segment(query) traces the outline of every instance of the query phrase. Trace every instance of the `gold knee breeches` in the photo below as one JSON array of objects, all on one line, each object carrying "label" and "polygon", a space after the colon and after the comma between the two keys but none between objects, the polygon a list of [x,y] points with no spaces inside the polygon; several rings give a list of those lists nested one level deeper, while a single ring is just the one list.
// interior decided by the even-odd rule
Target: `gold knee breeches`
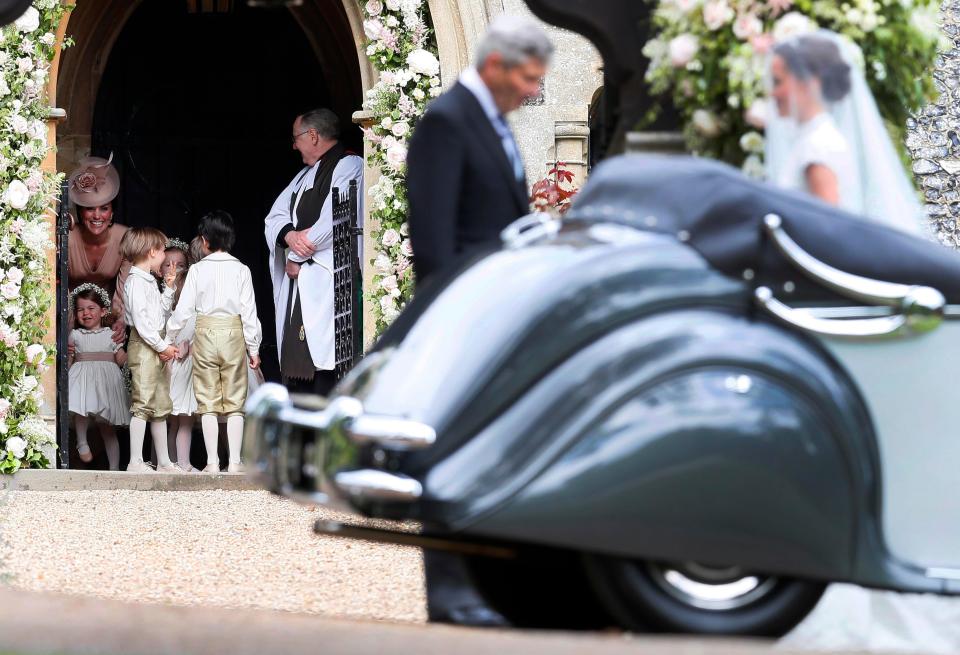
[{"label": "gold knee breeches", "polygon": [[134,328],[130,335],[128,347],[128,366],[131,372],[132,384],[131,405],[130,410],[132,416],[147,421],[165,420],[172,410],[168,377],[157,352],[142,340]]},{"label": "gold knee breeches", "polygon": [[201,316],[197,320],[192,350],[193,358],[193,383],[199,414],[215,414],[227,416],[242,415],[247,393],[247,353],[240,316],[225,317]]}]

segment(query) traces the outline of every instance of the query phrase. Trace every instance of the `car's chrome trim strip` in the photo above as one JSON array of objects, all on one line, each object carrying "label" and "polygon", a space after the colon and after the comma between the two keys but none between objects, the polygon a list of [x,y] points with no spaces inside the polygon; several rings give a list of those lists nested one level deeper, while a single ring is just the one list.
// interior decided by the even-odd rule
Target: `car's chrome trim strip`
[{"label": "car's chrome trim strip", "polygon": [[422,485],[417,480],[401,474],[397,474],[375,469],[361,469],[350,471],[342,471],[334,474],[334,483],[338,489],[347,495],[367,501],[412,502],[418,500],[422,494]]}]

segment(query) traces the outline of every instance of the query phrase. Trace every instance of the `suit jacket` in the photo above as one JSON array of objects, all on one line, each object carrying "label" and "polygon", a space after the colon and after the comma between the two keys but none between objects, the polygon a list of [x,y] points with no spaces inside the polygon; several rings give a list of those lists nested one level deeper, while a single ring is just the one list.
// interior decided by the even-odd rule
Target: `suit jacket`
[{"label": "suit jacket", "polygon": [[407,181],[410,210],[409,225],[414,257],[414,269],[419,283],[450,266],[459,258],[497,243],[501,230],[513,221],[529,212],[526,180],[517,181],[500,138],[473,93],[459,82],[431,103],[412,134],[407,161]]}]

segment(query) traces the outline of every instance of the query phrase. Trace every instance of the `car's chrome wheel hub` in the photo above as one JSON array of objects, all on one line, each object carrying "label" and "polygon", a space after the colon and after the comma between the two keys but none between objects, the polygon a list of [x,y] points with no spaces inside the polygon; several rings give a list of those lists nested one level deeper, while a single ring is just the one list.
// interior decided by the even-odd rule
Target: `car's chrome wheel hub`
[{"label": "car's chrome wheel hub", "polygon": [[689,606],[712,611],[728,611],[747,606],[770,592],[776,584],[777,578],[749,575],[738,567],[709,566],[693,562],[673,564],[650,563],[646,564],[648,572],[655,583],[670,596]]}]

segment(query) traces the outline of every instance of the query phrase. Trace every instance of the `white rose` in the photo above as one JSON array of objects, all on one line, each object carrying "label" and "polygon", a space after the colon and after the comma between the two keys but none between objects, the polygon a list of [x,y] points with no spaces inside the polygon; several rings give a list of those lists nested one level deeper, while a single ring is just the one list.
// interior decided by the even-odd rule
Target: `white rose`
[{"label": "white rose", "polygon": [[401,170],[405,165],[407,154],[407,149],[403,144],[397,143],[388,149],[386,155],[387,163],[395,170]]},{"label": "white rose", "polygon": [[383,275],[391,273],[393,268],[393,264],[390,258],[384,253],[379,253],[374,262],[374,267],[377,273]]},{"label": "white rose", "polygon": [[383,137],[381,141],[381,148],[385,151],[387,151],[397,143],[397,139],[390,134]]},{"label": "white rose", "polygon": [[30,192],[27,186],[22,182],[18,180],[12,180],[3,195],[4,202],[15,209],[21,210],[25,208],[30,198]]},{"label": "white rose", "polygon": [[368,0],[365,5],[365,8],[368,15],[375,17],[381,13],[383,9],[383,4],[378,0]]},{"label": "white rose", "polygon": [[703,18],[706,25],[711,31],[716,31],[735,18],[735,13],[725,0],[710,0],[704,5],[703,14]]},{"label": "white rose", "polygon": [[42,361],[46,354],[44,346],[37,344],[32,344],[26,348],[26,357],[28,362],[35,365]]},{"label": "white rose", "polygon": [[763,29],[762,21],[753,14],[743,14],[738,16],[733,25],[733,31],[735,36],[739,39],[745,41],[762,33]]},{"label": "white rose", "polygon": [[4,79],[0,78],[0,97],[6,96],[10,93],[10,89],[8,85]]},{"label": "white rose", "polygon": [[40,189],[43,181],[43,175],[40,171],[34,170],[29,175],[25,183],[29,190],[34,193]]},{"label": "white rose", "polygon": [[798,12],[789,12],[780,18],[773,27],[772,34],[775,42],[780,42],[797,35],[811,32],[817,29],[816,24],[809,18],[805,15]]},{"label": "white rose", "polygon": [[694,110],[692,117],[692,123],[697,132],[706,137],[716,137],[720,132],[720,125],[718,120],[712,112],[702,109]]},{"label": "white rose", "polygon": [[398,232],[394,229],[391,228],[386,230],[382,236],[381,241],[382,244],[387,247],[391,247],[397,245],[400,241],[400,236]]},{"label": "white rose", "polygon": [[700,4],[700,0],[674,0],[673,4],[684,13],[687,13],[693,10],[696,6]]},{"label": "white rose", "polygon": [[434,76],[430,78],[429,83],[430,87],[436,87],[440,86],[440,81],[439,77],[435,76]]},{"label": "white rose", "polygon": [[409,53],[406,60],[407,66],[415,72],[425,76],[436,76],[439,72],[440,68],[438,59],[433,54],[426,50],[422,49],[416,49]]},{"label": "white rose", "polygon": [[391,129],[392,132],[396,137],[401,138],[407,135],[410,131],[409,124],[405,122],[401,121],[394,124]]},{"label": "white rose", "polygon": [[432,87],[429,91],[429,93],[430,97],[435,98],[440,96],[443,90],[439,87]]},{"label": "white rose", "polygon": [[33,70],[34,64],[32,59],[28,57],[24,57],[17,60],[17,67],[19,72],[23,74],[27,73]]},{"label": "white rose", "polygon": [[401,236],[405,237],[409,236],[409,227],[408,223],[404,222],[401,226],[399,231],[400,231]]},{"label": "white rose", "polygon": [[27,444],[25,440],[19,437],[12,437],[7,440],[5,446],[6,450],[14,454],[17,459],[20,459],[24,457],[26,453]]},{"label": "white rose", "polygon": [[398,283],[397,279],[395,275],[390,275],[381,279],[380,284],[381,288],[385,290],[386,292],[391,293],[395,290],[398,290]]},{"label": "white rose", "polygon": [[392,118],[388,116],[383,118],[380,124],[383,129],[389,130],[392,128],[393,124]]},{"label": "white rose", "polygon": [[[399,309],[394,305],[392,304],[387,307],[383,309],[383,317],[385,321],[390,322],[396,319],[399,314]],[[384,297],[393,300],[393,298],[388,296]]]},{"label": "white rose", "polygon": [[751,131],[742,135],[739,141],[740,148],[749,153],[762,153],[764,150],[764,139],[757,131]]},{"label": "white rose", "polygon": [[672,65],[677,68],[682,68],[692,61],[699,49],[699,43],[696,37],[690,34],[682,34],[673,38],[669,43],[668,48],[670,60]]},{"label": "white rose", "polygon": [[744,120],[753,127],[759,129],[764,129],[766,124],[769,100],[762,98],[754,101],[744,114]]},{"label": "white rose", "polygon": [[401,242],[400,249],[402,254],[407,257],[413,257],[413,250],[411,241],[408,239],[406,239]]},{"label": "white rose", "polygon": [[395,83],[395,77],[392,71],[383,71],[380,75],[380,81],[389,86],[393,86]]},{"label": "white rose", "polygon": [[37,9],[31,6],[15,21],[15,25],[18,31],[25,33],[35,32],[39,27],[40,23],[40,15]]},{"label": "white rose", "polygon": [[381,22],[375,19],[371,19],[363,22],[363,27],[365,35],[372,40],[377,40],[381,38],[384,28]]},{"label": "white rose", "polygon": [[21,284],[24,278],[24,274],[22,270],[16,267],[12,267],[9,271],[6,272],[6,277],[15,284]]},{"label": "white rose", "polygon": [[389,309],[396,309],[395,302],[394,298],[389,295],[385,295],[380,298],[380,302],[381,310],[385,313]]},{"label": "white rose", "polygon": [[27,375],[22,379],[21,386],[28,392],[38,387],[39,383],[35,377],[31,375]]},{"label": "white rose", "polygon": [[389,291],[391,296],[398,299],[401,297],[402,293],[400,289],[399,288],[395,288]]},{"label": "white rose", "polygon": [[426,95],[422,89],[418,88],[415,88],[412,93],[413,97],[417,100],[423,100],[426,96]]},{"label": "white rose", "polygon": [[[375,55],[377,51],[377,44],[371,42],[366,49],[366,56],[371,57]],[[368,95],[374,92],[372,89],[368,91]]]},{"label": "white rose", "polygon": [[385,23],[387,27],[391,28],[395,28],[399,26],[399,19],[395,16],[391,15],[386,18]]},{"label": "white rose", "polygon": [[38,140],[45,140],[47,135],[47,128],[41,120],[35,120],[30,124],[29,131],[31,138]]},{"label": "white rose", "polygon": [[25,144],[20,148],[20,152],[26,159],[30,159],[34,158],[37,154],[37,150],[32,141]]},{"label": "white rose", "polygon": [[395,80],[396,86],[403,88],[412,80],[415,73],[409,69],[401,69],[395,72]]},{"label": "white rose", "polygon": [[27,134],[30,129],[30,122],[22,116],[18,115],[11,116],[10,123],[9,123],[13,131],[18,134]]},{"label": "white rose", "polygon": [[385,2],[386,8],[392,11],[397,11],[400,7],[399,0],[386,0]]},{"label": "white rose", "polygon": [[0,287],[0,295],[7,300],[13,300],[18,298],[20,293],[20,285],[10,282],[4,282]]},{"label": "white rose", "polygon": [[51,47],[55,44],[55,34],[47,32],[38,39],[44,46]]}]

